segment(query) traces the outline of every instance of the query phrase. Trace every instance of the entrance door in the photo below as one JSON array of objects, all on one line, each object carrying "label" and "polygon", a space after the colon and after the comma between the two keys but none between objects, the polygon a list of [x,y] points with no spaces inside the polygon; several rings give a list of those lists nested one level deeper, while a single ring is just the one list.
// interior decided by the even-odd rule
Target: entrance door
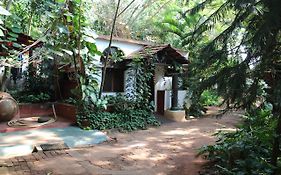
[{"label": "entrance door", "polygon": [[159,91],[161,90],[157,91],[157,113],[161,115],[164,115],[164,111],[165,99],[165,91],[163,90]]}]

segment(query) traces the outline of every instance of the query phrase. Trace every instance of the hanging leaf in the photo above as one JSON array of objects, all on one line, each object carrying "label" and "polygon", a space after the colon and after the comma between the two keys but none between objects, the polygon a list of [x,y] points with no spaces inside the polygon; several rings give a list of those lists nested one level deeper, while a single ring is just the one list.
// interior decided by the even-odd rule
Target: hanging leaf
[{"label": "hanging leaf", "polygon": [[72,57],[73,53],[73,52],[69,50],[64,49],[60,49],[69,55],[71,55]]},{"label": "hanging leaf", "polygon": [[57,27],[60,33],[68,34],[69,33],[67,28],[65,26],[61,25]]},{"label": "hanging leaf", "polygon": [[17,41],[17,39],[12,37],[11,37],[6,38],[10,41]]},{"label": "hanging leaf", "polygon": [[85,36],[84,35],[83,40],[90,43],[95,43],[95,39],[91,37]]},{"label": "hanging leaf", "polygon": [[4,36],[4,34],[1,28],[0,31],[0,37],[3,36]]},{"label": "hanging leaf", "polygon": [[63,57],[64,54],[61,52],[53,50],[51,50],[51,52],[61,57]]},{"label": "hanging leaf", "polygon": [[47,58],[51,60],[55,60],[53,59],[55,58],[49,55],[47,55]]},{"label": "hanging leaf", "polygon": [[84,34],[84,35],[94,38],[95,40],[98,36],[96,32],[88,28],[85,28],[83,32]]},{"label": "hanging leaf", "polygon": [[91,93],[90,96],[92,102],[95,103],[97,100],[96,94],[95,93]]},{"label": "hanging leaf", "polygon": [[65,14],[64,12],[64,16],[73,17],[75,16],[71,13],[70,12],[66,12]]},{"label": "hanging leaf", "polygon": [[64,0],[56,0],[56,2],[60,3],[64,3],[66,1]]},{"label": "hanging leaf", "polygon": [[21,45],[17,43],[13,43],[13,45],[12,43],[13,47],[17,48],[21,48],[22,46]]},{"label": "hanging leaf", "polygon": [[0,7],[0,15],[3,15],[8,16],[12,14],[1,6]]},{"label": "hanging leaf", "polygon": [[1,25],[0,24],[0,29],[5,30],[7,30]]},{"label": "hanging leaf", "polygon": [[16,38],[18,37],[18,34],[17,34],[10,32],[8,33],[11,37]]},{"label": "hanging leaf", "polygon": [[15,33],[21,33],[21,29],[17,27],[12,27],[11,30]]},{"label": "hanging leaf", "polygon": [[55,18],[56,17],[53,13],[49,12],[46,12],[46,15],[51,18]]},{"label": "hanging leaf", "polygon": [[82,1],[80,0],[71,0],[77,3],[80,3]]}]

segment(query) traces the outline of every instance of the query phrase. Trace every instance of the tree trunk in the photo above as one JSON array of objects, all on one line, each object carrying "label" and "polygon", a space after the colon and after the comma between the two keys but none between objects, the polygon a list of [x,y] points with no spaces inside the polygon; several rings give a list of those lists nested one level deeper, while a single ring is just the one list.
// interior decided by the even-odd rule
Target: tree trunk
[{"label": "tree trunk", "polygon": [[9,11],[12,4],[13,0],[8,0],[3,3],[6,5],[6,10],[8,10]]},{"label": "tree trunk", "polygon": [[178,74],[175,73],[172,77],[172,105],[171,110],[178,110]]},{"label": "tree trunk", "polygon": [[27,32],[30,37],[31,31],[32,21],[34,13],[35,12],[32,12],[30,17],[28,21],[28,31]]},{"label": "tree trunk", "polygon": [[4,91],[3,92],[6,90],[6,86],[8,77],[8,67],[5,66],[4,69],[4,71],[1,82],[1,86],[0,89],[1,87],[0,91]]},{"label": "tree trunk", "polygon": [[143,4],[142,9],[138,12],[134,18],[130,18],[126,25],[132,25],[136,20],[137,22],[137,20],[146,9],[154,3],[157,1],[155,0],[151,0],[147,1],[147,2]]},{"label": "tree trunk", "polygon": [[85,76],[86,72],[85,74],[85,68],[83,60],[81,56],[81,16],[82,0],[81,0],[79,6],[79,16],[78,31],[77,44],[78,56],[77,54],[80,68],[80,72],[82,76]]},{"label": "tree trunk", "polygon": [[[272,151],[271,164],[275,167],[277,167],[277,162],[278,158],[280,155],[280,150],[279,146],[280,144],[281,128],[281,110],[280,106],[273,105],[273,117],[274,117],[278,118],[277,125],[276,130],[275,128],[275,133],[273,141]],[[275,170],[273,174],[273,175],[277,175],[279,173]]]},{"label": "tree trunk", "polygon": [[103,89],[104,87],[106,73],[108,58],[110,53],[109,52],[111,52],[111,47],[113,34],[114,30],[117,17],[120,4],[120,1],[122,0],[118,0],[117,8],[116,9],[113,22],[112,27],[110,38],[108,49],[108,52],[106,53],[106,57],[104,62],[104,66],[102,70],[102,76],[99,94],[99,98],[101,98]]}]

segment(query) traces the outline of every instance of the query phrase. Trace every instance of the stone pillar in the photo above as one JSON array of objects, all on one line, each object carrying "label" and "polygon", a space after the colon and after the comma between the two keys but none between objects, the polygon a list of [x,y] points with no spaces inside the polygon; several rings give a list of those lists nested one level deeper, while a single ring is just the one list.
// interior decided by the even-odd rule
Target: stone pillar
[{"label": "stone pillar", "polygon": [[171,110],[178,110],[178,74],[173,74],[172,79],[172,103]]}]

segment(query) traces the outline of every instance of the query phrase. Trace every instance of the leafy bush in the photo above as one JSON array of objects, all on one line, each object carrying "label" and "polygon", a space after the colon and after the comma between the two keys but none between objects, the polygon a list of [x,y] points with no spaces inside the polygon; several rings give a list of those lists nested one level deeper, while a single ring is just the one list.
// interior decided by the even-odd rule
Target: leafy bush
[{"label": "leafy bush", "polygon": [[189,108],[185,108],[186,112],[190,115],[198,117],[202,116],[206,111],[207,109],[204,107],[209,106],[217,106],[221,105],[222,101],[220,96],[218,96],[216,92],[213,90],[206,90],[201,93],[195,93],[191,91],[190,95],[187,97],[190,101],[189,103],[191,104]]},{"label": "leafy bush", "polygon": [[117,112],[122,112],[126,109],[130,109],[134,108],[134,104],[133,100],[129,100],[124,96],[120,94],[115,95],[117,96],[109,96],[107,97],[108,103],[109,104],[110,104],[113,109],[113,111],[119,113]]},{"label": "leafy bush", "polygon": [[37,95],[27,94],[19,95],[19,94],[15,96],[15,97],[18,102],[27,103],[35,103],[46,102],[50,100],[51,98],[49,94],[43,93],[41,93]]},{"label": "leafy bush", "polygon": [[[153,64],[148,64],[147,59],[135,58],[132,64],[134,74],[129,75],[129,83],[133,84],[135,89],[132,93],[125,94],[126,96],[119,94],[115,97],[111,96],[105,98],[106,103],[107,107],[112,107],[111,113],[104,111],[96,105],[94,106],[84,102],[79,105],[78,124],[84,128],[83,123],[88,124],[88,129],[98,129],[100,130],[117,128],[121,131],[131,131],[139,129],[145,129],[149,126],[159,126],[160,124],[152,113],[152,106],[150,102],[151,93],[151,89],[149,83],[153,74]],[[89,97],[93,93],[89,93],[84,96]]]},{"label": "leafy bush", "polygon": [[147,129],[148,126],[158,126],[160,125],[158,121],[156,119],[150,112],[143,110],[130,110],[125,113],[111,113],[102,111],[96,112],[90,112],[86,115],[82,114],[83,115],[78,114],[78,123],[81,127],[83,120],[89,120],[90,124],[90,129],[96,129],[101,130],[117,128],[120,131],[131,131],[139,129]]},{"label": "leafy bush", "polygon": [[230,133],[224,133],[220,132],[215,135],[219,138],[215,145],[205,146],[200,149],[200,155],[205,154],[209,160],[210,160],[216,165],[211,168],[217,174],[234,175],[239,174],[243,175],[270,174],[272,173],[273,169],[269,162],[270,161],[272,146],[272,142],[274,135],[274,130],[276,123],[276,119],[272,118],[270,109],[261,109],[257,111],[253,111],[249,113],[245,116],[245,122],[236,132]]},{"label": "leafy bush", "polygon": [[107,112],[100,110],[94,111],[93,109],[89,108],[82,110],[81,109],[78,115],[78,124],[83,127],[83,120],[88,120],[90,124],[89,129],[97,129],[99,130],[112,129],[114,128],[120,131],[131,131],[139,129],[146,129],[150,126],[159,126],[160,124],[156,119],[152,112],[150,108],[144,108],[146,107],[140,108],[138,106],[138,102],[134,100],[130,100],[125,97],[119,93],[116,97],[112,96],[107,97],[107,101],[113,107],[113,111]]},{"label": "leafy bush", "polygon": [[19,89],[11,90],[9,92],[18,102],[25,103],[35,103],[46,102],[54,99],[54,93],[55,95],[54,87],[53,82],[54,84],[53,75],[53,62],[49,60],[41,60],[43,61],[39,64],[38,68],[36,68],[31,65],[29,65],[29,67],[28,71],[24,72],[24,76],[23,89],[17,90]]},{"label": "leafy bush", "polygon": [[140,101],[138,100],[129,99],[125,96],[121,94],[117,94],[116,96],[108,96],[107,98],[108,104],[110,104],[113,109],[114,112],[119,113],[123,113],[127,111],[129,111],[135,109],[139,109],[151,111],[152,109],[152,107],[148,105],[146,105],[140,106]]},{"label": "leafy bush", "polygon": [[217,95],[215,91],[211,90],[205,90],[201,95],[200,99],[200,103],[205,106],[216,106],[220,104],[220,99],[218,95]]}]

